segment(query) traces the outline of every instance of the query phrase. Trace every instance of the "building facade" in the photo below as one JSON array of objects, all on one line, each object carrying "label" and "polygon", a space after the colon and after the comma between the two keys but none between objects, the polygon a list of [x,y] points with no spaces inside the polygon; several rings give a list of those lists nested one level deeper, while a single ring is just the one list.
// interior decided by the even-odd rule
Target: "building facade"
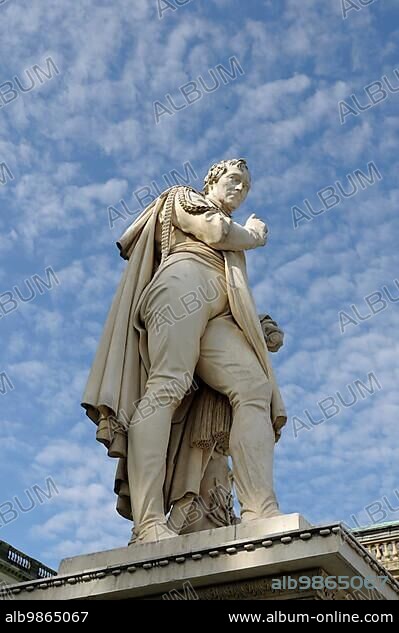
[{"label": "building facade", "polygon": [[57,572],[13,547],[4,541],[0,541],[0,587],[30,580],[34,580],[48,578],[56,574]]},{"label": "building facade", "polygon": [[352,532],[356,539],[369,551],[371,555],[391,573],[395,578],[399,579],[399,521],[376,524],[363,528],[355,529]]}]

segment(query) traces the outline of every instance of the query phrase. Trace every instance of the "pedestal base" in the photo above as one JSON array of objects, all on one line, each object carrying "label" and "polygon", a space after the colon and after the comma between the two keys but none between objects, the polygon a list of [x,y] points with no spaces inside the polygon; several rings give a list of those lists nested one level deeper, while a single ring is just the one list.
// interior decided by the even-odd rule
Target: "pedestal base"
[{"label": "pedestal base", "polygon": [[[369,554],[341,524],[313,527],[300,515],[292,514],[179,536],[156,543],[147,543],[62,560],[58,576],[40,581],[32,581],[11,587],[17,598],[26,600],[123,599],[216,599],[223,600],[252,599],[275,600],[306,599],[399,599],[399,584]],[[342,579],[347,579],[348,589],[342,588]],[[366,577],[368,586],[374,583],[375,589],[364,587]],[[380,576],[389,578],[381,582]]]}]

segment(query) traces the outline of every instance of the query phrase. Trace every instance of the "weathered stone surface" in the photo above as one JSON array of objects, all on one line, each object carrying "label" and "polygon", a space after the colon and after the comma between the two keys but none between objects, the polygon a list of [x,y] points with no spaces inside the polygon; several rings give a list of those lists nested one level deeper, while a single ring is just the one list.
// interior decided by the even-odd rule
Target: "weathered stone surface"
[{"label": "weathered stone surface", "polygon": [[[399,599],[399,584],[356,540],[351,534],[338,524],[312,527],[298,514],[278,518],[288,526],[288,531],[278,531],[276,520],[271,527],[271,520],[255,522],[251,529],[247,526],[220,528],[170,539],[151,546],[147,544],[63,560],[57,578],[25,583],[15,586],[19,599],[27,600],[86,599],[214,599],[226,600],[251,599],[276,600],[305,599]],[[352,583],[352,589],[347,590],[331,587],[331,577],[338,585],[338,577],[347,577]],[[300,590],[298,585],[290,588],[288,576],[292,586],[301,576],[309,579],[308,587]],[[376,586],[373,590],[361,587],[366,578]],[[382,575],[388,578],[386,582],[379,580]]]}]

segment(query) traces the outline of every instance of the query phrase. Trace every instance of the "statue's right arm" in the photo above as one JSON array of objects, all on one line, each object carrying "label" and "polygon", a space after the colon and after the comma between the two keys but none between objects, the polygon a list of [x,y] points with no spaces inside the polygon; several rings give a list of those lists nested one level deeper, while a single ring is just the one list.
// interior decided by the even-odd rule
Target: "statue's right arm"
[{"label": "statue's right arm", "polygon": [[265,237],[254,228],[243,226],[235,222],[216,208],[209,205],[204,196],[183,188],[177,196],[173,217],[173,224],[184,232],[192,235],[217,250],[224,250],[239,251],[252,249],[265,244]]},{"label": "statue's right arm", "polygon": [[[229,218],[230,220],[230,225],[227,235],[215,245],[212,247],[218,250],[235,251],[248,250],[256,248],[260,246],[264,246],[266,242],[266,235],[267,231],[264,231],[262,226],[251,226],[249,221],[243,226]],[[261,225],[265,224],[261,221]]]}]

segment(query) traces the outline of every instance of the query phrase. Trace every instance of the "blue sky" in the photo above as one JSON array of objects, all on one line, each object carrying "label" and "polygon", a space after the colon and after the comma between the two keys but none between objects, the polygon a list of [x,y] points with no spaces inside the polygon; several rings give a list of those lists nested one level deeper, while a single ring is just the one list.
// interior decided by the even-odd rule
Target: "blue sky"
[{"label": "blue sky", "polygon": [[[248,266],[259,312],[269,312],[286,332],[285,346],[272,359],[290,417],[276,452],[276,488],[283,512],[299,512],[315,523],[337,520],[362,523],[399,518],[398,443],[398,305],[393,299],[398,297],[398,191],[399,67],[397,52],[399,9],[395,0],[376,1],[356,10],[340,0],[192,0],[175,10],[156,0],[78,0],[10,0],[0,3],[0,166],[0,247],[0,306],[2,392],[0,396],[0,539],[57,568],[61,557],[126,545],[130,524],[114,512],[113,478],[115,463],[95,440],[95,429],[79,403],[108,310],[124,265],[114,243],[132,219],[119,217],[110,224],[110,207],[121,210],[121,199],[133,213],[145,187],[162,186],[162,175],[176,169],[200,189],[209,164],[226,157],[246,157],[254,185],[237,218],[243,222],[252,211],[267,222],[271,234],[266,248],[249,253]],[[49,477],[59,490],[27,513],[20,510],[15,498],[28,508],[27,492],[35,485],[45,489]],[[199,77],[211,86],[211,69],[230,66],[233,57],[242,69],[212,92],[203,90]],[[182,108],[154,119],[154,102],[166,103],[168,93]],[[369,385],[371,394],[360,389],[352,407],[340,405],[337,393],[348,403],[357,380]],[[183,92],[198,89],[201,95],[189,106]],[[307,420],[308,427],[294,431],[293,417]],[[307,212],[294,228],[293,207]],[[342,117],[343,101],[357,111]],[[343,311],[355,321],[339,326]],[[352,182],[353,196],[341,195],[337,182],[349,193]],[[320,213],[312,218],[304,200]],[[371,389],[370,372],[380,387]],[[37,275],[48,282],[37,289]],[[319,424],[311,426],[304,410]],[[353,305],[364,319],[354,318]],[[355,107],[351,94],[363,108]],[[376,502],[372,513],[364,510]]]}]

